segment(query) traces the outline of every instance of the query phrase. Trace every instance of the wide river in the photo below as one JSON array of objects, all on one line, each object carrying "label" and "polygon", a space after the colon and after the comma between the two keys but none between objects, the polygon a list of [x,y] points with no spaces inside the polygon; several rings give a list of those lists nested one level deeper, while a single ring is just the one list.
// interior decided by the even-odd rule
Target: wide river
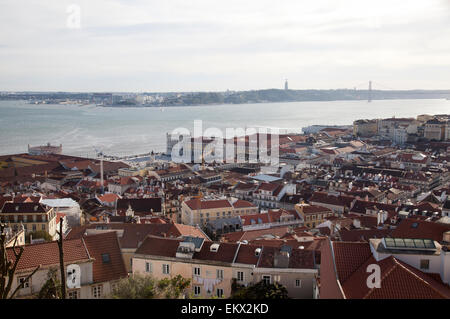
[{"label": "wide river", "polygon": [[27,152],[27,145],[63,144],[63,154],[94,157],[95,153],[94,147],[102,150],[105,154],[119,156],[146,153],[152,151],[165,151],[166,133],[180,127],[193,130],[194,120],[203,120],[203,128],[216,127],[224,131],[228,127],[233,128],[256,127],[275,127],[292,132],[300,132],[303,127],[316,124],[323,125],[351,125],[354,120],[363,118],[414,117],[421,114],[437,114],[450,113],[450,100],[434,99],[432,100],[377,100],[370,103],[366,101],[340,101],[273,103],[233,105],[220,105],[158,108],[120,108],[68,105],[34,105],[21,101],[0,101],[0,155]]}]

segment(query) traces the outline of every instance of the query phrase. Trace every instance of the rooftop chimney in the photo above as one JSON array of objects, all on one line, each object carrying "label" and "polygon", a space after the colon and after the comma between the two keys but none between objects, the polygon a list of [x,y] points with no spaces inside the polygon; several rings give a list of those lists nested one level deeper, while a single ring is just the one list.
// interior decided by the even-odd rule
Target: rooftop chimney
[{"label": "rooftop chimney", "polygon": [[448,232],[443,233],[443,241],[449,243],[450,243],[450,231],[446,231]]},{"label": "rooftop chimney", "polygon": [[274,256],[274,267],[279,268],[288,268],[289,264],[289,260],[290,256],[289,252],[285,251],[280,251],[279,253]]}]

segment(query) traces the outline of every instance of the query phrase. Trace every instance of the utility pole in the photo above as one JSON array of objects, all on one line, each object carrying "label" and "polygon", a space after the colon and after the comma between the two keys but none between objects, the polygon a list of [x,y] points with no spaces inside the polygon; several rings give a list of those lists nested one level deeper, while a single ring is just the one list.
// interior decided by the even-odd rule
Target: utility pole
[{"label": "utility pole", "polygon": [[62,232],[63,226],[63,218],[60,218],[60,230],[56,232],[59,236],[58,242],[57,240],[59,251],[60,264],[61,280],[61,297],[62,299],[66,299],[66,286],[65,271],[64,262],[63,241],[63,230]]}]

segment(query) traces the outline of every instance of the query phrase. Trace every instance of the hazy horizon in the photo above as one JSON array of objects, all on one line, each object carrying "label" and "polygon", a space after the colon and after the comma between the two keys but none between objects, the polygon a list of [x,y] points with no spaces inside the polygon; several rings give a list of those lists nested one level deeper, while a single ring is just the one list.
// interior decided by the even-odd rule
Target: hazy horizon
[{"label": "hazy horizon", "polygon": [[225,1],[196,0],[190,2],[175,0],[168,2],[141,0],[64,0],[56,2],[48,0],[0,0],[0,91],[59,92],[150,92],[155,93],[244,91],[264,89],[281,89],[288,78],[290,89],[365,89],[369,80],[375,81],[374,89],[389,90],[444,90],[450,88],[450,26],[450,0],[392,0],[368,1],[346,0],[286,1],[251,0],[244,2],[235,0]]}]

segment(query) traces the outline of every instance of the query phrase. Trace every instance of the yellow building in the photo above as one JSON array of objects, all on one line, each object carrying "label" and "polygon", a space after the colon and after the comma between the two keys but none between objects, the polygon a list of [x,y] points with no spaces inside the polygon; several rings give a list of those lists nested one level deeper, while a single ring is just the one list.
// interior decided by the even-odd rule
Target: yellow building
[{"label": "yellow building", "polygon": [[234,201],[226,199],[210,200],[196,198],[182,202],[181,213],[182,213],[181,220],[184,225],[197,225],[202,226],[211,221],[218,219],[222,219],[244,215],[254,214],[258,213],[258,207],[247,201],[241,200],[236,200]]},{"label": "yellow building", "polygon": [[377,120],[358,120],[353,122],[353,136],[369,137],[377,135],[378,131],[378,124]]},{"label": "yellow building", "polygon": [[302,218],[306,227],[313,228],[322,223],[325,222],[327,217],[333,216],[333,212],[328,208],[321,206],[315,205],[311,205],[302,203],[295,205],[295,209],[299,214]]},{"label": "yellow building", "polygon": [[20,229],[23,225],[25,232],[44,231],[48,232],[53,239],[56,234],[56,213],[52,208],[48,208],[39,203],[12,203],[6,202],[0,214],[0,222],[8,224],[14,230]]},{"label": "yellow building", "polygon": [[314,262],[314,252],[285,246],[281,248],[235,243],[215,243],[192,237],[181,239],[174,239],[148,236],[137,250],[133,259],[133,274],[149,275],[157,279],[172,278],[178,275],[191,280],[191,285],[184,293],[186,297],[207,298],[227,298],[231,296],[233,282],[241,286],[248,286],[262,281],[269,284],[278,283],[282,285],[287,289],[289,297],[301,299],[315,298],[317,289],[316,281],[318,270]]}]

